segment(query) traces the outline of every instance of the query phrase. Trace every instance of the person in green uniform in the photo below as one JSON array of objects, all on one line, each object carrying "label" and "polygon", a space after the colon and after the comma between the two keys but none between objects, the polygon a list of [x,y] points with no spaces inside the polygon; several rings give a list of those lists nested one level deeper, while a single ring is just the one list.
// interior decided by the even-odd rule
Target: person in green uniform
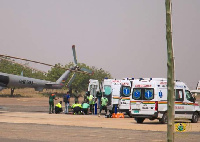
[{"label": "person in green uniform", "polygon": [[82,107],[82,112],[85,116],[85,113],[87,115],[88,114],[88,110],[90,106],[87,102],[83,102]]},{"label": "person in green uniform", "polygon": [[90,111],[93,115],[94,113],[94,105],[95,103],[93,95],[90,94],[88,97],[90,107]]},{"label": "person in green uniform", "polygon": [[107,109],[108,99],[106,97],[102,97],[101,99],[101,103],[99,115],[100,118],[101,111],[104,110],[105,110],[105,111],[107,115]]},{"label": "person in green uniform", "polygon": [[78,91],[76,89],[74,95],[75,104],[79,103],[78,99],[79,97]]},{"label": "person in green uniform", "polygon": [[56,95],[54,93],[50,95],[49,98],[49,114],[54,113],[54,100],[58,100],[56,99]]}]

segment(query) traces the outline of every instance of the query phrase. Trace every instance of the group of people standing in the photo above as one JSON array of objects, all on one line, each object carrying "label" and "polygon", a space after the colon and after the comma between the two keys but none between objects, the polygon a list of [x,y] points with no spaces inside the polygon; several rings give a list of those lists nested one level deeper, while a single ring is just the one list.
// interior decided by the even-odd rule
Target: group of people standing
[{"label": "group of people standing", "polygon": [[[97,102],[97,98],[92,95],[88,92],[86,92],[86,95],[84,97],[84,102],[81,104],[78,103],[78,99],[76,99],[77,97],[75,96],[75,104],[72,105],[73,113],[74,114],[90,114],[88,113],[94,114],[94,107]],[[61,101],[55,105],[55,110],[54,107],[54,100],[56,100],[60,98],[56,98],[56,93],[54,93],[49,96],[49,114],[54,113],[54,109],[56,114],[59,113],[63,112],[62,107],[62,101]],[[64,112],[65,114],[69,113],[70,99],[70,94],[71,93],[67,92],[68,93],[63,96],[63,101],[65,104],[65,108]],[[99,116],[100,116],[102,110],[106,110],[105,111],[107,115],[107,109],[108,99],[105,97],[101,97],[100,103],[100,107]],[[98,106],[99,108],[99,105]]]},{"label": "group of people standing", "polygon": [[107,115],[107,110],[108,100],[105,96],[104,98],[100,93],[100,100],[99,104],[98,104],[98,100],[97,97],[95,97],[88,92],[86,93],[87,97],[87,101],[89,102],[90,107],[90,111],[93,115],[94,113],[94,105],[97,104],[99,105],[97,106],[100,108],[99,113],[99,117],[100,115],[102,110],[106,110],[105,111]]},{"label": "group of people standing", "polygon": [[[62,101],[61,101],[55,105],[55,110],[54,107],[54,100],[56,100],[60,98],[56,98],[56,93],[54,93],[50,95],[49,98],[49,114],[54,113],[54,109],[56,114],[59,113],[61,113],[63,111],[62,108]],[[70,99],[70,95],[68,91],[67,94],[66,93],[63,97],[63,101],[65,104],[65,111],[64,111],[66,115],[69,111],[68,109],[69,107]]]}]

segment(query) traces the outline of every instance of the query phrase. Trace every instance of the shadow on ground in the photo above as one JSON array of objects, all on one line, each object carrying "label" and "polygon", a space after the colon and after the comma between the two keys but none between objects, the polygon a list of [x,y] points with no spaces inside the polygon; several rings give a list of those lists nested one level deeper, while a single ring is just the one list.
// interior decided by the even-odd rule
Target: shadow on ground
[{"label": "shadow on ground", "polygon": [[15,94],[12,96],[9,94],[4,94],[0,95],[0,97],[2,97],[9,98],[7,97],[12,98],[31,98],[31,96],[23,96],[20,94]]}]

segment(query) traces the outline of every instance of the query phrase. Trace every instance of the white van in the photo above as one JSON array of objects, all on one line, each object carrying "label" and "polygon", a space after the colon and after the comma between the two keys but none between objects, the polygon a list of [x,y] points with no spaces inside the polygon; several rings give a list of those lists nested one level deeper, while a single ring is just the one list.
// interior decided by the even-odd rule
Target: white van
[{"label": "white van", "polygon": [[120,103],[120,108],[124,111],[129,111],[130,105],[130,91],[131,87],[130,82],[129,80],[124,80],[108,79],[104,79],[104,81],[102,83],[103,88],[102,93],[103,91],[103,96],[108,98],[108,104],[107,109],[111,112],[109,113],[113,113],[115,109],[119,108],[119,101]]},{"label": "white van", "polygon": [[[149,118],[151,120],[158,119],[162,123],[166,123],[167,121],[167,79],[163,78],[148,78],[150,79],[144,78],[146,79],[142,79],[133,81],[132,87],[131,104],[130,110],[131,116],[135,118],[138,124],[139,123],[143,123],[143,122],[145,118]],[[175,119],[178,118],[188,119],[192,121],[190,122],[197,123],[198,119],[200,114],[200,108],[198,104],[193,97],[185,83],[179,81],[175,81]]]}]

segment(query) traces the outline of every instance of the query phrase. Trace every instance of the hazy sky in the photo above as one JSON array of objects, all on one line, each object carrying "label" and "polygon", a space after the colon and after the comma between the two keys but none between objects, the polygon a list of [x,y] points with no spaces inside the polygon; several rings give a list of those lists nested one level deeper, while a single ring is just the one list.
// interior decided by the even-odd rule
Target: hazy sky
[{"label": "hazy sky", "polygon": [[[90,66],[94,66],[110,72],[114,78],[135,77],[133,78],[146,77],[167,77],[167,60],[166,31],[165,0],[0,0],[0,54],[2,54],[35,60],[51,64],[61,63],[63,65],[73,61],[72,49],[71,48],[73,44],[76,45],[77,56],[78,62],[85,63]],[[196,88],[197,81],[200,80],[200,68],[198,63],[200,60],[200,0],[172,0],[173,24],[173,39],[175,62],[175,78],[185,82],[192,89]]]}]

